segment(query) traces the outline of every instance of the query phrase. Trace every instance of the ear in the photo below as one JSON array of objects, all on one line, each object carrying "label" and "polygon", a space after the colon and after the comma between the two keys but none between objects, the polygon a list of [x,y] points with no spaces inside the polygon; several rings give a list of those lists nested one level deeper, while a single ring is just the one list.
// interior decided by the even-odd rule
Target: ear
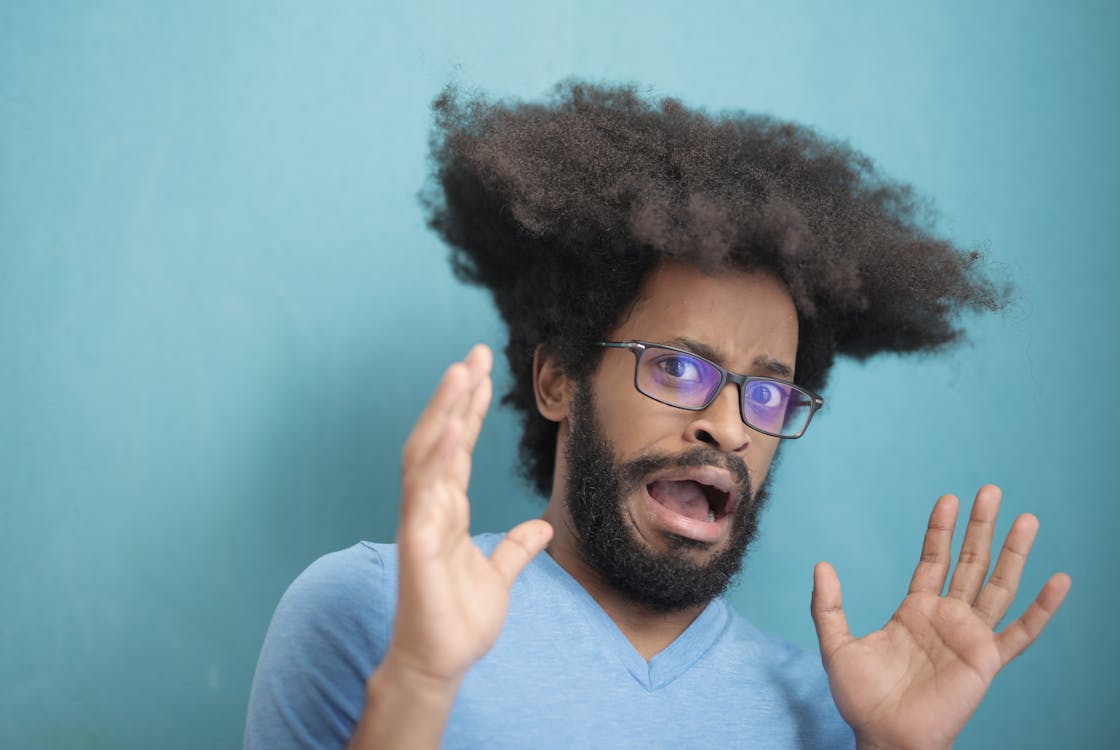
[{"label": "ear", "polygon": [[560,422],[569,415],[572,391],[572,382],[557,360],[544,345],[538,345],[534,351],[533,366],[534,387],[536,403],[539,413],[550,421]]}]

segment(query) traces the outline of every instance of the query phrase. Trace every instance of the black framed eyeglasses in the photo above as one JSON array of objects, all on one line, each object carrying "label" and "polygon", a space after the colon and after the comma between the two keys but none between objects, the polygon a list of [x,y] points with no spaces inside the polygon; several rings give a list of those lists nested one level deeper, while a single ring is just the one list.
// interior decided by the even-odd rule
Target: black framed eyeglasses
[{"label": "black framed eyeglasses", "polygon": [[702,411],[712,403],[729,381],[739,387],[741,419],[755,431],[780,438],[795,439],[803,435],[816,411],[824,405],[823,398],[805,388],[774,378],[743,375],[731,372],[709,360],[689,351],[671,346],[635,340],[624,342],[598,342],[597,346],[632,350],[636,358],[634,384],[639,392],[660,403],[690,411]]}]

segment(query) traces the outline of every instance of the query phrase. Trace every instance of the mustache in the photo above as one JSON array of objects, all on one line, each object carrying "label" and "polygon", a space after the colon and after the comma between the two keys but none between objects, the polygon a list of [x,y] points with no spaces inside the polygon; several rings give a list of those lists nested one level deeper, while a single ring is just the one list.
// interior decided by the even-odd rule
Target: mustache
[{"label": "mustache", "polygon": [[[710,466],[726,470],[732,475],[741,498],[749,501],[752,495],[752,483],[749,470],[745,462],[736,456],[727,454],[706,446],[699,446],[681,454],[670,454],[664,453],[643,455],[627,463],[622,467],[621,478],[626,487],[633,487],[639,484],[643,478],[651,473],[671,468],[690,468],[702,466]],[[745,501],[741,506],[749,505]]]}]

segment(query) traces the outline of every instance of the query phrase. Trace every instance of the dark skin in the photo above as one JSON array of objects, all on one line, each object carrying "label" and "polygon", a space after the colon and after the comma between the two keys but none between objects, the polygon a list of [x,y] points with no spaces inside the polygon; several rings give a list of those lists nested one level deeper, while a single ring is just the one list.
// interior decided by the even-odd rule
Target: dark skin
[{"label": "dark skin", "polygon": [[[514,527],[488,558],[470,540],[468,489],[472,452],[490,401],[492,354],[481,344],[448,370],[405,446],[402,461],[402,513],[399,531],[400,595],[393,636],[385,659],[368,681],[367,704],[350,745],[354,748],[438,747],[461,679],[496,641],[508,609],[510,587],[524,566],[547,546],[549,554],[590,592],[646,659],[673,641],[695,619],[700,607],[667,614],[653,613],[618,596],[581,558],[562,502],[564,467],[560,454],[553,497],[543,516]],[[951,539],[960,504],[954,496],[944,495],[935,505],[908,594],[885,628],[857,640],[847,629],[838,577],[827,562],[816,565],[811,607],[833,696],[862,748],[949,748],[1002,668],[1035,641],[1068,592],[1071,579],[1056,573],[1019,619],[995,631],[1012,602],[1039,523],[1033,515],[1019,515],[1004,542],[991,577],[986,580],[1001,492],[990,484],[978,492],[956,568],[952,571]],[[792,301],[776,277],[736,272],[709,277],[684,266],[664,266],[654,274],[631,313],[611,332],[612,340],[696,339],[720,354],[726,367],[742,373],[767,373],[796,361],[797,320]],[[599,418],[619,458],[652,449],[680,451],[697,442],[738,454],[761,484],[780,442],[742,424],[734,387],[727,387],[706,411],[688,412],[653,402],[632,389],[632,356],[620,350],[604,357],[590,379]],[[536,390],[541,414],[560,423],[562,445],[574,384],[557,364],[538,351]],[[640,491],[621,499],[635,535],[656,551],[664,546],[664,532],[688,532],[688,524],[652,508]],[[689,548],[678,552],[703,560],[713,549]]]},{"label": "dark skin", "polygon": [[[724,365],[739,372],[768,375],[778,366],[791,372],[796,358],[798,324],[796,310],[781,284],[770,277],[735,273],[723,278],[706,276],[685,266],[668,266],[652,276],[644,295],[623,322],[610,335],[610,341],[643,340],[670,343],[700,342],[726,358]],[[726,387],[713,404],[701,412],[685,411],[654,402],[633,388],[634,357],[629,351],[609,350],[588,383],[595,395],[599,417],[618,459],[627,459],[651,452],[679,454],[698,446],[709,446],[745,461],[755,486],[763,483],[781,440],[747,428],[740,416],[737,389]],[[556,529],[549,551],[553,558],[589,591],[647,661],[679,636],[706,605],[667,614],[652,612],[619,596],[582,560],[564,501],[568,471],[564,454],[560,451],[551,499],[542,517]],[[654,551],[667,551],[666,533],[689,536],[693,525],[685,520],[666,518],[647,494],[638,492],[621,500],[633,534]],[[553,361],[539,357],[537,372],[538,407],[544,416],[559,423],[561,446],[568,433],[574,384]],[[703,564],[729,543],[730,529],[724,524],[717,539],[706,548],[681,550],[695,563]]]},{"label": "dark skin", "polygon": [[1064,572],[1052,576],[1023,615],[996,633],[997,628],[1014,599],[1026,560],[1039,528],[1038,518],[1030,514],[1019,515],[1004,542],[991,577],[985,582],[991,558],[993,534],[1001,498],[1000,488],[987,484],[977,492],[960,555],[946,594],[942,595],[952,563],[951,542],[960,504],[954,495],[941,496],[932,511],[919,562],[906,597],[883,629],[857,640],[850,632],[841,605],[840,582],[830,564],[823,562],[815,566],[812,608],[823,659],[837,707],[856,732],[860,747],[950,748],[1000,670],[1034,642],[1070,590],[1071,580]]}]

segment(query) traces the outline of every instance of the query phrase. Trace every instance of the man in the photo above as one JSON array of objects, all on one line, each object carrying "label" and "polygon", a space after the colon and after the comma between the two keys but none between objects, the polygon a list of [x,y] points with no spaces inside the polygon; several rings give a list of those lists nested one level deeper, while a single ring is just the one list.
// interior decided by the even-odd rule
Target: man
[{"label": "man", "polygon": [[451,91],[437,101],[436,185],[428,199],[433,226],[450,242],[459,274],[490,289],[511,333],[507,354],[515,381],[506,399],[523,417],[521,449],[525,474],[549,500],[543,515],[501,535],[469,536],[468,484],[472,450],[489,404],[491,353],[481,345],[448,370],[403,449],[401,520],[396,545],[363,544],[319,560],[290,587],[273,618],[254,682],[245,744],[252,747],[710,747],[950,747],[998,671],[1036,638],[1069,589],[1069,577],[1056,574],[1018,621],[994,631],[1010,605],[1039,522],[1028,514],[1015,521],[986,585],[1000,490],[982,487],[973,506],[960,561],[949,577],[957,498],[945,495],[935,505],[910,591],[885,629],[858,640],[847,631],[836,574],[826,562],[815,569],[812,611],[821,645],[820,658],[756,630],[721,599],[752,539],[780,444],[807,431],[834,356],[934,349],[958,338],[950,318],[962,308],[998,307],[1002,296],[976,270],[976,257],[934,237],[921,225],[908,189],[880,178],[866,158],[794,125],[738,115],[715,119],[669,100],[651,105],[630,89],[567,84],[548,105],[460,102]]}]

